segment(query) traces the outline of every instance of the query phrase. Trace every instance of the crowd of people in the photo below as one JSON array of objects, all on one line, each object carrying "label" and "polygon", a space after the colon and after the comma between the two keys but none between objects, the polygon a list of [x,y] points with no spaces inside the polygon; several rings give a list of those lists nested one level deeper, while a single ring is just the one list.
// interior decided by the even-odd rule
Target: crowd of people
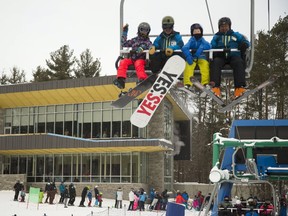
[{"label": "crowd of people", "polygon": [[[239,198],[236,196],[233,201],[229,196],[225,196],[223,201],[219,203],[219,216],[233,216],[231,215],[240,216],[244,215],[246,216],[250,216],[255,215],[253,216],[264,215],[272,215],[272,213],[274,209],[272,202],[271,203],[272,198],[267,198],[263,200],[259,200],[256,196],[252,196],[251,194],[251,196],[246,199],[248,200],[246,200],[242,197]],[[286,205],[285,203],[285,207],[286,209]]]},{"label": "crowd of people", "polygon": [[[251,195],[246,199],[235,196],[233,199],[226,195],[223,200],[217,205],[219,216],[249,216],[253,215],[256,216],[261,215],[265,216],[272,215],[274,208],[272,198],[259,200],[256,196]],[[128,194],[129,205],[127,211],[133,211],[158,210],[164,210],[165,212],[168,202],[169,194],[167,188],[161,192],[152,188],[147,194],[143,188],[136,189],[132,188]],[[40,187],[39,199],[39,203],[43,203],[44,194],[46,194],[45,201],[44,203],[53,204],[57,202],[60,204],[64,204],[64,208],[68,208],[68,206],[74,206],[76,195],[76,187],[72,181],[69,185],[62,181],[57,188],[54,182],[47,182],[43,191]],[[175,203],[180,204],[186,207],[186,209],[200,211],[207,206],[211,198],[211,192],[204,196],[200,190],[191,199],[186,191],[180,192],[178,189],[175,196],[171,194],[170,199],[174,199]],[[87,207],[102,207],[103,198],[102,197],[103,193],[99,189],[97,184],[93,189],[85,185],[80,195],[81,199],[78,207],[85,207],[87,203]],[[25,202],[25,188],[23,182],[17,181],[13,187],[15,192],[14,201]],[[115,205],[112,207],[122,209],[123,207],[123,199],[124,195],[121,186],[115,192]],[[287,201],[285,195],[279,198],[280,210],[280,215],[286,216],[287,212]],[[213,209],[214,201],[213,198],[210,203],[210,210]],[[55,200],[55,196],[59,192],[59,201]],[[94,194],[94,204],[93,201],[93,192]]]},{"label": "crowd of people", "polygon": [[[186,60],[186,66],[184,72],[183,83],[186,88],[190,90],[193,84],[189,78],[194,75],[194,70],[198,65],[201,75],[201,82],[206,88],[210,88],[216,96],[221,97],[221,70],[226,64],[230,65],[233,70],[234,82],[234,98],[238,97],[244,94],[246,85],[245,76],[245,58],[246,50],[250,47],[250,43],[244,35],[238,32],[233,31],[231,27],[232,25],[231,19],[227,17],[220,18],[218,22],[218,31],[213,37],[210,43],[205,40],[203,36],[203,27],[198,23],[193,23],[190,28],[191,37],[185,45],[179,32],[174,30],[174,18],[170,16],[165,16],[162,20],[162,31],[152,44],[149,38],[149,34],[151,30],[150,25],[146,22],[140,23],[138,27],[137,36],[127,41],[128,29],[128,23],[123,27],[122,40],[122,46],[131,48],[130,54],[121,60],[117,72],[117,78],[113,83],[121,89],[125,88],[126,73],[129,66],[134,64],[139,83],[148,78],[145,71],[146,59],[145,50],[149,51],[149,67],[153,73],[159,73],[169,58],[174,55],[179,55]],[[222,49],[222,52],[217,52],[213,53],[213,59],[208,59],[207,54],[203,51],[212,49]]]}]

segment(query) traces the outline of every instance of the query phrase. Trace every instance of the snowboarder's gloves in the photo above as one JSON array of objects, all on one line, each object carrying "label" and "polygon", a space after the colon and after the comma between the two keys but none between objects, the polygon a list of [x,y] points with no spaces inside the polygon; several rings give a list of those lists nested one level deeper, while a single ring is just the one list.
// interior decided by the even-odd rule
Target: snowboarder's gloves
[{"label": "snowboarder's gloves", "polygon": [[248,48],[248,44],[244,42],[242,42],[238,47],[238,49],[242,52],[240,53],[245,53],[246,49]]},{"label": "snowboarder's gloves", "polygon": [[195,53],[194,56],[198,58],[202,53],[203,52],[203,48],[201,47],[199,47]]},{"label": "snowboarder's gloves", "polygon": [[136,53],[142,53],[144,49],[142,47],[138,47],[136,51]]},{"label": "snowboarder's gloves", "polygon": [[166,48],[165,53],[166,56],[171,56],[173,53],[173,49],[169,48]]},{"label": "snowboarder's gloves", "polygon": [[152,46],[149,50],[149,54],[152,55],[154,54],[156,50],[155,46]]},{"label": "snowboarder's gloves", "polygon": [[192,65],[193,63],[193,57],[191,55],[187,57],[186,60],[189,65]]},{"label": "snowboarder's gloves", "polygon": [[126,23],[123,27],[123,32],[128,32],[128,29],[129,25],[127,24]]}]

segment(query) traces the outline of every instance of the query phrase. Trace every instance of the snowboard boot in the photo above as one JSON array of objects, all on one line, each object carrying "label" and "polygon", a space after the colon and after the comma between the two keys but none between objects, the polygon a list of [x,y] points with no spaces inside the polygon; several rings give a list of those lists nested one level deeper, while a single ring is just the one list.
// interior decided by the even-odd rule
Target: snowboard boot
[{"label": "snowboard boot", "polygon": [[115,85],[120,89],[124,89],[125,87],[125,78],[120,77],[116,79],[113,81],[114,86]]},{"label": "snowboard boot", "polygon": [[186,88],[188,90],[190,90],[191,85],[187,84],[183,87]]},{"label": "snowboard boot", "polygon": [[246,89],[242,87],[237,87],[239,88],[235,88],[234,93],[234,97],[235,99],[243,95],[246,91]]},{"label": "snowboard boot", "polygon": [[214,87],[213,86],[212,91],[217,97],[221,97],[221,92],[220,87]]}]

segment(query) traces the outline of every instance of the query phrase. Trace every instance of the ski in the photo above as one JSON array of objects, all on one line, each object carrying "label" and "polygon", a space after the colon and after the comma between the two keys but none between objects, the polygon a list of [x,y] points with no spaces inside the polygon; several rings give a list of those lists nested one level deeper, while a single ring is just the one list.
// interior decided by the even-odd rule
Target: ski
[{"label": "ski", "polygon": [[157,78],[153,85],[146,96],[141,103],[134,112],[131,117],[130,120],[132,124],[140,128],[146,127],[155,112],[157,108],[175,82],[177,81],[179,76],[181,75],[185,68],[185,60],[179,56],[176,55],[169,58],[160,73],[159,73]]},{"label": "ski", "polygon": [[125,93],[121,96],[115,101],[111,103],[111,106],[119,108],[123,108],[124,107],[134,99],[150,88],[151,88],[157,77],[157,74],[152,74],[143,81],[127,92]]},{"label": "ski", "polygon": [[178,90],[179,88],[179,90],[184,92],[188,94],[193,97],[197,96],[198,95],[194,93],[190,90],[184,87],[177,87]]},{"label": "ski", "polygon": [[275,82],[276,79],[277,81],[277,76],[270,76],[269,79],[262,83],[258,86],[251,90],[247,91],[241,96],[233,100],[232,102],[225,106],[219,109],[219,112],[223,113],[229,111],[231,111],[234,106],[238,104],[244,99],[253,94],[261,89],[262,89],[270,85]]},{"label": "ski", "polygon": [[212,91],[208,89],[199,82],[195,77],[191,77],[190,79],[193,84],[194,85],[202,91],[209,95],[216,103],[222,107],[226,105],[225,104],[222,99],[215,95]]}]

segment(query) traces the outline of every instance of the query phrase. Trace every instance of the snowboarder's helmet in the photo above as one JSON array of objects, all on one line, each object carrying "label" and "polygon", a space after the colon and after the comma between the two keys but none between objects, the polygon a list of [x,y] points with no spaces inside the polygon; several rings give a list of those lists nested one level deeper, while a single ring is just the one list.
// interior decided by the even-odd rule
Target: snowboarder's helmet
[{"label": "snowboarder's helmet", "polygon": [[151,29],[149,24],[147,22],[143,22],[139,24],[138,29],[138,34],[150,35],[149,34]]},{"label": "snowboarder's helmet", "polygon": [[202,26],[198,23],[193,23],[195,24],[192,24],[190,28],[191,36],[193,36],[193,33],[194,29],[200,29],[201,33],[201,36],[203,36],[203,30]]},{"label": "snowboarder's helmet", "polygon": [[162,20],[162,27],[163,29],[168,28],[173,28],[174,24],[174,20],[173,17],[169,16],[165,16]]},{"label": "snowboarder's helmet", "polygon": [[230,18],[226,17],[223,17],[219,19],[218,24],[218,29],[219,29],[221,25],[228,24],[229,25],[229,29],[231,29],[231,23],[232,25]]}]

